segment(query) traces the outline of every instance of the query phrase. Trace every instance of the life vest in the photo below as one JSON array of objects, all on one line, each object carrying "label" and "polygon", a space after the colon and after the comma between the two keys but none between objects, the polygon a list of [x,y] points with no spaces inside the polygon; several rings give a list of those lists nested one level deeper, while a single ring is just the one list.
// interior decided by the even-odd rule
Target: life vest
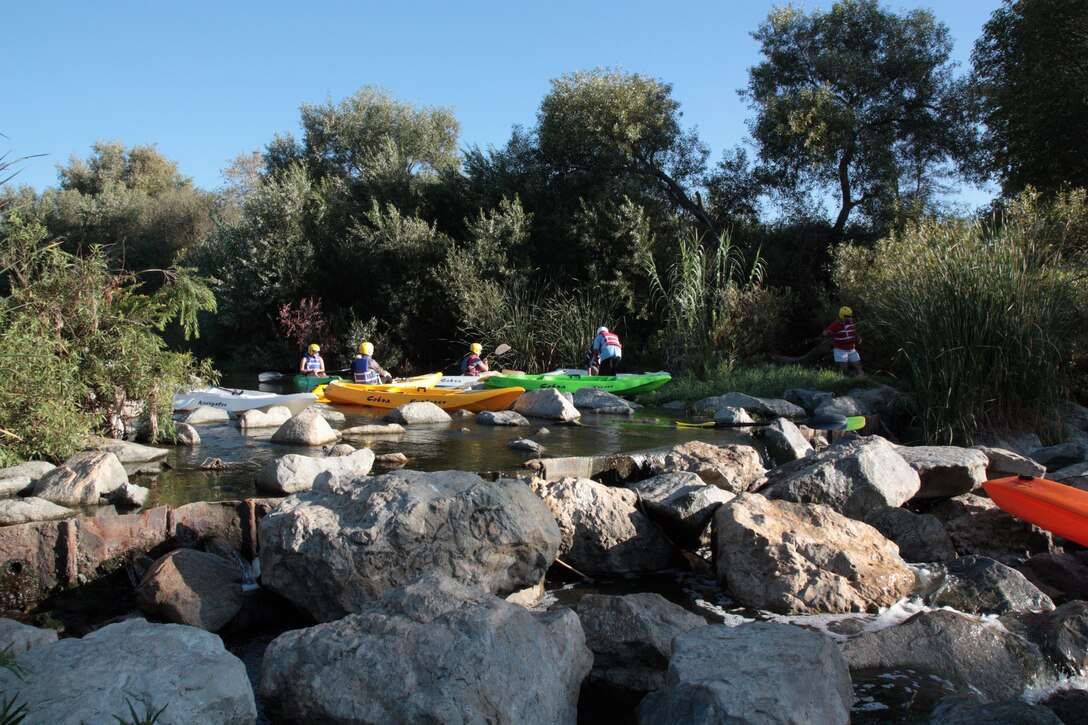
[{"label": "life vest", "polygon": [[371,356],[356,356],[352,361],[353,379],[355,383],[362,384],[376,384],[380,383],[380,378],[377,372],[370,368]]},{"label": "life vest", "polygon": [[603,337],[604,346],[614,346],[622,349],[622,346],[619,337],[615,334],[611,332],[598,333]]},{"label": "life vest", "polygon": [[462,375],[477,376],[481,375],[481,360],[479,354],[470,352],[463,357],[460,362],[460,370]]},{"label": "life vest", "polygon": [[305,359],[304,369],[309,372],[322,370],[324,368],[324,364],[319,353],[314,355],[306,354]]},{"label": "life vest", "polygon": [[852,318],[847,318],[846,322],[837,324],[833,323],[830,327],[833,337],[833,344],[835,348],[846,350],[850,350],[856,347],[858,337],[855,324]]}]

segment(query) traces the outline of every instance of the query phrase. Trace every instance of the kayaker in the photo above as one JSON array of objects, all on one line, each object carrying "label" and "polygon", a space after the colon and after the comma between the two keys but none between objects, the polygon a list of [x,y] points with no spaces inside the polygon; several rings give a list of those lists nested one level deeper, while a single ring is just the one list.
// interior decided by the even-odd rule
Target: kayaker
[{"label": "kayaker", "polygon": [[603,375],[613,375],[617,374],[622,355],[622,346],[618,335],[609,331],[607,327],[601,325],[598,329],[590,349],[596,354],[599,361],[599,372]]},{"label": "kayaker", "polygon": [[852,309],[848,306],[843,306],[839,308],[838,318],[830,323],[823,332],[823,336],[831,338],[833,345],[833,356],[841,374],[845,375],[849,365],[853,365],[859,377],[864,375],[857,347],[861,342],[853,315]]},{"label": "kayaker", "polygon": [[469,376],[479,376],[484,373],[489,372],[489,366],[486,359],[481,357],[482,347],[481,343],[472,343],[469,348],[469,352],[460,360],[460,370],[462,375]]},{"label": "kayaker", "polygon": [[353,359],[351,365],[354,382],[364,384],[377,384],[385,382],[390,382],[392,378],[391,374],[384,370],[373,358],[374,347],[372,343],[365,341],[358,348],[359,353]]},{"label": "kayaker", "polygon": [[300,362],[299,372],[303,374],[318,377],[326,377],[325,365],[320,353],[320,346],[316,344],[310,344],[307,349],[307,353],[303,357]]}]

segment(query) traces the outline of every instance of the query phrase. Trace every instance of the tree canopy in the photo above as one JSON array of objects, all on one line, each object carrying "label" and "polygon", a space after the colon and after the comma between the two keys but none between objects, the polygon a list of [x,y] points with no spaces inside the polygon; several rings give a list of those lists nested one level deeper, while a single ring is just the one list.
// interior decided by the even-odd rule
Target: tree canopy
[{"label": "tree canopy", "polygon": [[1074,187],[1088,187],[1088,4],[1083,0],[1008,0],[987,21],[973,51],[974,76],[985,126],[985,170],[998,175],[1007,194],[1015,194],[1029,186],[1045,191],[1055,191],[1068,184]]},{"label": "tree canopy", "polygon": [[928,201],[943,170],[969,155],[971,134],[960,82],[953,75],[949,30],[928,11],[914,10],[901,15],[883,9],[876,0],[841,0],[828,11],[804,12],[793,5],[775,9],[753,35],[760,43],[764,61],[749,69],[749,84],[743,93],[757,113],[750,129],[772,183],[780,189],[804,189],[819,194],[835,192],[841,204],[833,227],[840,236],[855,209],[877,220],[895,206]]}]

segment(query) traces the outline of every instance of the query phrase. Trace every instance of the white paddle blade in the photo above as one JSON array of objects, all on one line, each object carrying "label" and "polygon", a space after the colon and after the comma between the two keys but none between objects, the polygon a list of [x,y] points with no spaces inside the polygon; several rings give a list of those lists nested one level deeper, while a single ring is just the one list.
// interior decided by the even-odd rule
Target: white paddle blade
[{"label": "white paddle blade", "polygon": [[258,378],[260,382],[266,382],[279,379],[285,376],[283,373],[275,372],[263,372],[259,374]]},{"label": "white paddle blade", "polygon": [[502,355],[508,352],[512,349],[510,345],[505,343],[497,346],[492,354],[495,355]]}]

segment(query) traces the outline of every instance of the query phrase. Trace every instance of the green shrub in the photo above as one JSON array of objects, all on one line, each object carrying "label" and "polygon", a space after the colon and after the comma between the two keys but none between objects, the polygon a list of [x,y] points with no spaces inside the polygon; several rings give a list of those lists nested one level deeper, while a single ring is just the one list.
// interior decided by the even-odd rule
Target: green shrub
[{"label": "green shrub", "polygon": [[827,369],[820,369],[795,365],[781,365],[767,364],[750,366],[737,364],[723,366],[706,378],[684,375],[676,377],[662,388],[639,397],[637,402],[647,405],[655,405],[674,400],[690,402],[731,392],[739,392],[758,397],[781,398],[786,391],[792,388],[804,388],[828,391],[840,396],[857,386],[858,382]]},{"label": "green shrub", "polygon": [[1084,352],[1086,311],[1081,263],[1076,261],[1086,240],[1076,238],[1085,221],[1084,205],[1070,204],[1070,197],[1046,208],[1030,193],[1013,202],[989,223],[924,220],[903,233],[867,249],[844,247],[836,256],[835,277],[844,300],[849,298],[870,332],[866,340],[894,354],[894,367],[909,387],[924,437],[933,443],[971,443],[980,430],[1031,429],[1046,437],[1059,434],[1061,403],[1071,395]]}]

